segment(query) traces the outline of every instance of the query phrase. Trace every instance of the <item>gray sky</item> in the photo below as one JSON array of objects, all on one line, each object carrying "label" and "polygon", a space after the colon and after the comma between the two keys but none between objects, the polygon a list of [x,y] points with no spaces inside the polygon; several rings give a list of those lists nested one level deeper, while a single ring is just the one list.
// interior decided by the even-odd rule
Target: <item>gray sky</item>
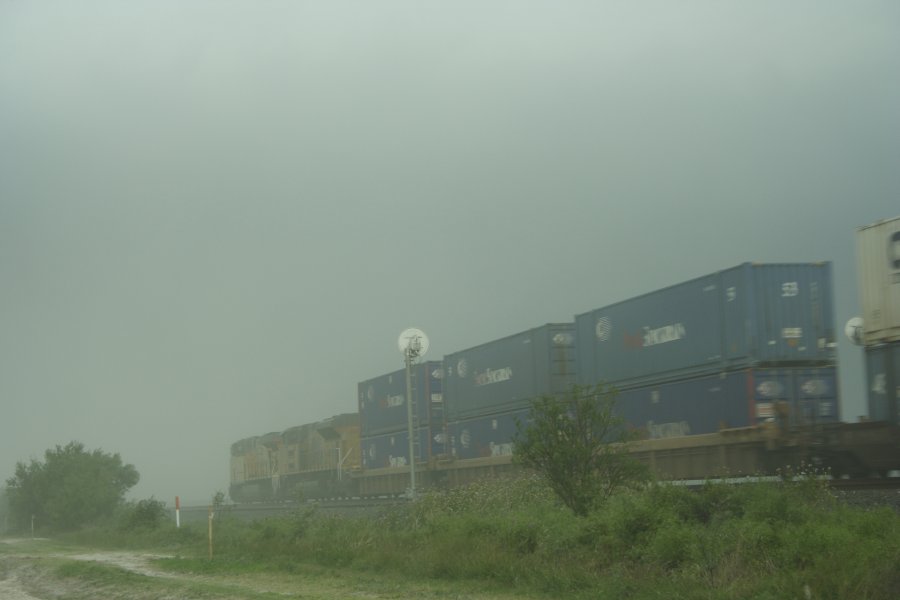
[{"label": "gray sky", "polygon": [[[216,490],[228,490],[228,445],[237,439],[356,410],[356,383],[403,366],[395,338],[410,325],[429,333],[433,358],[749,260],[775,262],[834,260],[838,327],[858,311],[854,246],[855,227],[900,213],[900,5],[894,1],[611,2],[233,1],[30,2],[0,1],[0,478],[10,477],[15,464],[73,439],[120,454],[143,475],[132,496],[205,503]],[[840,340],[844,418],[865,414],[861,352]]]}]

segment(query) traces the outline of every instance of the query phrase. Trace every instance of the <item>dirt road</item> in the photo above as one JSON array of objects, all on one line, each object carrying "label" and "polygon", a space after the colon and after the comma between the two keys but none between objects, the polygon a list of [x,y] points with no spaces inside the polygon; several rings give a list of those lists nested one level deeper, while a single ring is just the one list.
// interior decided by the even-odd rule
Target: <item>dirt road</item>
[{"label": "dirt road", "polygon": [[50,540],[7,540],[0,540],[0,600],[97,600],[185,600],[202,599],[241,600],[245,599],[260,600],[302,598],[306,600],[373,600],[394,599],[515,600],[524,596],[474,590],[451,583],[437,582],[429,583],[388,580],[358,573],[344,573],[311,569],[300,573],[266,573],[201,575],[167,572],[152,562],[165,556],[152,553],[113,551],[89,551],[56,545]]}]

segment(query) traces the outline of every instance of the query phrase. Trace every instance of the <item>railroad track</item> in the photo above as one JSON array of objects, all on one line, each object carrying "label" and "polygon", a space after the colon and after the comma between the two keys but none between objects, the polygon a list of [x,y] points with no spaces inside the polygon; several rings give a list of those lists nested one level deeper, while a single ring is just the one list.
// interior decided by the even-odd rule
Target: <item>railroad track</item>
[{"label": "railroad track", "polygon": [[[382,496],[376,497],[332,498],[312,500],[303,502],[279,502],[236,504],[223,506],[217,511],[220,515],[249,520],[255,520],[273,516],[281,516],[314,507],[319,513],[349,516],[363,516],[391,506],[408,502],[407,498],[400,496]],[[887,478],[833,479],[828,481],[828,485],[834,490],[847,492],[873,490],[891,491],[895,490],[900,491],[900,476]],[[195,506],[181,508],[181,522],[194,522],[208,519],[209,506]],[[723,483],[740,484],[769,481],[781,481],[778,476],[738,478],[720,481]],[[692,480],[672,483],[693,487],[704,485],[705,481]]]},{"label": "railroad track", "polygon": [[890,477],[886,478],[845,479],[835,479],[830,481],[830,486],[835,489],[851,491],[852,490],[900,490],[900,477]]},{"label": "railroad track", "polygon": [[[247,520],[255,520],[273,516],[281,516],[314,507],[320,513],[352,516],[369,514],[389,506],[407,502],[405,497],[383,496],[379,497],[330,498],[313,500],[302,502],[265,502],[225,505],[217,509],[217,515]],[[209,506],[204,506],[181,507],[181,521],[185,523],[191,522],[204,521],[209,518]]]}]

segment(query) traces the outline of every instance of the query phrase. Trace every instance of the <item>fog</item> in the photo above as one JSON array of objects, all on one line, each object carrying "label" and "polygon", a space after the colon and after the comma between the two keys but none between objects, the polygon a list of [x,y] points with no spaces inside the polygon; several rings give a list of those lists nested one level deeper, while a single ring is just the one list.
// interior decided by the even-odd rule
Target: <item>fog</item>
[{"label": "fog", "polygon": [[[0,479],[11,477],[15,464],[71,440],[119,454],[143,476],[129,497],[201,503],[228,487],[229,445],[239,439],[356,410],[356,382],[403,367],[396,336],[413,325],[429,333],[431,360],[449,353],[746,261],[779,262],[834,261],[837,328],[859,313],[854,248],[856,227],[900,213],[900,9],[896,2],[646,2],[211,1],[7,2],[0,5]],[[839,352],[843,418],[852,421],[866,412],[861,351],[840,338]]]}]

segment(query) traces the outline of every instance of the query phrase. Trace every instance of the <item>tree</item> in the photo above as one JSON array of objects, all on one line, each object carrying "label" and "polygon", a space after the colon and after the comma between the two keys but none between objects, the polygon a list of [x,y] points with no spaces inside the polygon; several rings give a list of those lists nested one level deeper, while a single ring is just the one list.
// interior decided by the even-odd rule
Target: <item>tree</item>
[{"label": "tree", "polygon": [[45,452],[44,462],[32,459],[29,463],[17,462],[15,476],[7,480],[10,514],[20,527],[26,527],[33,515],[38,526],[59,530],[74,528],[111,514],[122,501],[125,492],[138,482],[139,474],[132,464],[123,464],[119,454],[108,454],[100,450],[86,451],[83,444],[73,441],[63,447],[59,446]]},{"label": "tree", "polygon": [[624,420],[615,413],[615,389],[604,384],[594,386],[574,386],[565,397],[544,396],[532,402],[530,424],[517,423],[514,451],[515,461],[545,476],[554,492],[576,515],[585,516],[595,507],[605,501],[614,491],[631,482],[646,478],[645,467],[627,453],[627,444],[633,436],[624,426]]},{"label": "tree", "polygon": [[158,500],[151,496],[149,499],[143,499],[135,503],[129,503],[126,508],[121,526],[123,530],[153,530],[159,528],[165,521],[168,515],[165,502]]}]

